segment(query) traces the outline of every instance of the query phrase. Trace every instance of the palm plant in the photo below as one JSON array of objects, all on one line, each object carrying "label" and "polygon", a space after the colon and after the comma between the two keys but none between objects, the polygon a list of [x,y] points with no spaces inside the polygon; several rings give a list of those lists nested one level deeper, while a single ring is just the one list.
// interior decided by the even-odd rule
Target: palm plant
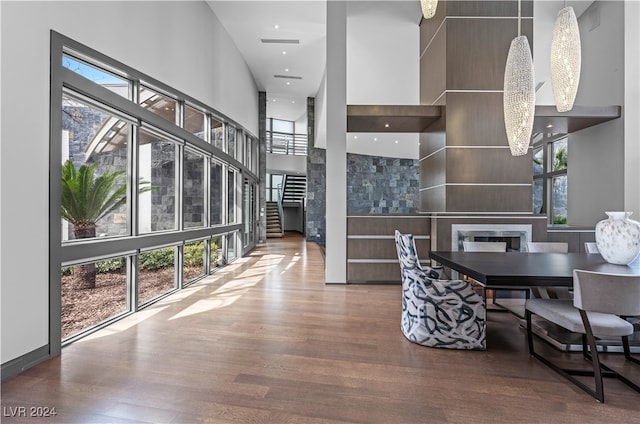
[{"label": "palm plant", "polygon": [[[71,160],[67,160],[62,167],[62,180],[61,213],[62,217],[73,225],[73,234],[76,239],[94,238],[96,234],[96,225],[98,221],[127,202],[127,185],[122,181],[126,171],[107,170],[100,175],[96,176],[97,164],[82,165],[78,169]],[[96,272],[94,263],[77,266],[75,272],[78,276],[78,282],[75,289],[90,289],[95,288],[95,280]],[[141,181],[140,193],[152,190],[149,186],[141,187],[149,183]]]}]

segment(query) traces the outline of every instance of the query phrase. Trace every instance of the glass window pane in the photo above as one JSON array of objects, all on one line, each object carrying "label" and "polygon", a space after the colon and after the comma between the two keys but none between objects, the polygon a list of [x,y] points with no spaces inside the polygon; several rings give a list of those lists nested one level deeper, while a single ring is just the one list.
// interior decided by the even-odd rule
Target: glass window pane
[{"label": "glass window pane", "polygon": [[552,170],[555,171],[566,169],[568,164],[568,157],[567,138],[557,141],[552,144]]},{"label": "glass window pane", "polygon": [[211,116],[211,132],[210,136],[212,144],[219,149],[225,151],[224,146],[224,126],[222,122]]},{"label": "glass window pane", "polygon": [[188,105],[185,105],[184,114],[184,129],[200,138],[204,139],[204,129],[205,117],[204,113]]},{"label": "glass window pane", "polygon": [[567,175],[560,175],[562,176],[557,176],[552,179],[552,199],[553,216],[552,224],[567,224]]},{"label": "glass window pane", "polygon": [[62,268],[61,273],[61,295],[62,299],[61,310],[62,340],[92,328],[108,319],[129,311],[128,304],[126,299],[127,289],[127,264],[126,257],[117,257],[110,259]]},{"label": "glass window pane", "polygon": [[224,259],[222,251],[222,242],[223,244],[222,236],[215,236],[210,240],[209,245],[209,255],[210,270],[211,272],[220,266],[224,265]]},{"label": "glass window pane", "polygon": [[151,190],[139,193],[139,233],[145,233],[167,230],[173,230],[177,228],[176,221],[176,161],[178,146],[174,143],[141,128],[139,135],[139,178],[146,182],[150,182]]},{"label": "glass window pane", "polygon": [[226,261],[229,262],[237,258],[237,242],[236,244],[238,232],[234,232],[227,235],[227,256]]},{"label": "glass window pane", "polygon": [[184,158],[183,198],[183,222],[184,228],[200,227],[204,225],[204,181],[205,159],[204,155],[185,149]]},{"label": "glass window pane", "polygon": [[175,265],[176,247],[169,247],[141,253],[138,258],[138,304],[141,305],[155,298],[176,288]]},{"label": "glass window pane", "polygon": [[222,217],[224,201],[223,194],[223,166],[212,160],[210,168],[210,225],[217,225],[222,224]]},{"label": "glass window pane", "polygon": [[273,119],[272,126],[273,126],[272,130],[273,132],[277,132],[293,134],[294,132],[294,122],[292,121],[287,121],[283,120]]},{"label": "glass window pane", "polygon": [[540,148],[535,148],[533,154],[533,175],[541,175],[544,171],[544,166],[543,168],[544,160],[544,150],[541,146]]},{"label": "glass window pane", "polygon": [[544,202],[544,193],[543,186],[544,184],[542,179],[537,179],[533,181],[533,214],[541,214],[543,210]]},{"label": "glass window pane", "polygon": [[105,88],[125,98],[130,99],[130,82],[127,80],[98,67],[87,63],[73,57],[67,55],[63,55],[62,62],[62,66]]},{"label": "glass window pane", "polygon": [[229,125],[227,127],[227,152],[231,157],[235,158],[236,150],[236,130],[233,126]]},{"label": "glass window pane", "polygon": [[228,204],[228,208],[227,223],[231,224],[236,222],[235,217],[235,194],[236,186],[235,177],[235,173],[232,169],[228,171],[227,189],[228,201],[227,206]]},{"label": "glass window pane", "polygon": [[127,174],[128,152],[127,145],[129,138],[130,125],[109,113],[64,95],[62,101],[62,191],[61,206],[63,219],[61,227],[62,241],[97,237],[128,235],[127,192]]},{"label": "glass window pane", "polygon": [[145,86],[140,86],[140,105],[157,115],[175,124],[176,122],[177,101],[174,99],[159,93]]},{"label": "glass window pane", "polygon": [[196,278],[205,274],[204,262],[205,256],[205,245],[204,241],[198,241],[196,242],[186,243],[183,248],[183,253],[184,257],[183,264],[183,281],[188,282],[193,280]]}]

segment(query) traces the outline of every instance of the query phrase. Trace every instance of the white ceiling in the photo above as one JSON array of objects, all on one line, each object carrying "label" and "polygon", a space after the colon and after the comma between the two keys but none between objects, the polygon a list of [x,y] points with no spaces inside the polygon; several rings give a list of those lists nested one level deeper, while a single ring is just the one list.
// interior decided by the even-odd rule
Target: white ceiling
[{"label": "white ceiling", "polygon": [[[218,17],[243,56],[253,75],[259,90],[267,92],[267,116],[294,121],[304,118],[306,111],[306,98],[316,96],[325,71],[326,55],[326,0],[208,0],[208,5]],[[352,16],[370,12],[375,8],[377,13],[392,14],[402,19],[414,20],[419,7],[419,0],[366,1],[350,0],[348,14]],[[555,20],[555,15],[565,2],[560,0],[536,0],[536,8],[540,18]],[[568,1],[567,5],[573,6],[578,17],[593,1]],[[260,39],[299,40],[298,44],[263,43]],[[302,79],[278,78],[273,75],[300,77]]]},{"label": "white ceiling", "polygon": [[[314,0],[294,1],[249,0],[231,1],[211,0],[207,2],[222,23],[243,56],[253,75],[259,90],[267,92],[267,116],[294,121],[306,115],[306,97],[316,97],[325,69],[326,57],[326,2]],[[299,40],[299,44],[273,43],[263,43],[260,39]],[[273,75],[300,77],[302,79],[277,78]]]}]

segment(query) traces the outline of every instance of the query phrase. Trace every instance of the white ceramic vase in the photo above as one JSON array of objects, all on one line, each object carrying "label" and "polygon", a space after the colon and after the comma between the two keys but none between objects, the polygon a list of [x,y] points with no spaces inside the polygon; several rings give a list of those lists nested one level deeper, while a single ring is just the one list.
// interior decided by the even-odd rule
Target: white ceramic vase
[{"label": "white ceramic vase", "polygon": [[595,236],[598,249],[603,258],[609,263],[621,265],[626,265],[634,261],[640,253],[640,223],[628,218],[633,212],[605,212],[609,218],[598,222],[595,228]]}]

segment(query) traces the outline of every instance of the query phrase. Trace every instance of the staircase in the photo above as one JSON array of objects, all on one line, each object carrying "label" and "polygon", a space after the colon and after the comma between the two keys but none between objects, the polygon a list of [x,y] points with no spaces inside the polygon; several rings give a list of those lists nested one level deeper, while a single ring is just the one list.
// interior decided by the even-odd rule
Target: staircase
[{"label": "staircase", "polygon": [[283,237],[282,225],[278,206],[278,202],[272,201],[268,201],[266,204],[267,233],[266,234],[267,238],[279,237]]},{"label": "staircase", "polygon": [[306,176],[302,175],[286,175],[284,180],[282,200],[283,203],[302,203],[306,195]]}]

